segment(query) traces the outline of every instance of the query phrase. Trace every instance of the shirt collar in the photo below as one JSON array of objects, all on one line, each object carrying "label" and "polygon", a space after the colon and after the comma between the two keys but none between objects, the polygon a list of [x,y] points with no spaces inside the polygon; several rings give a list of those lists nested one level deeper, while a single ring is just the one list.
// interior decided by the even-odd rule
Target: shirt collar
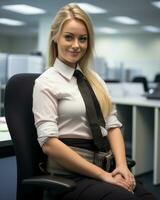
[{"label": "shirt collar", "polygon": [[[69,80],[71,80],[71,79],[73,76],[73,74],[75,70],[75,68],[73,68],[67,65],[57,58],[56,59],[53,66],[54,67],[54,71],[55,70],[63,76]],[[78,64],[76,68],[77,69],[81,71],[79,64]]]}]

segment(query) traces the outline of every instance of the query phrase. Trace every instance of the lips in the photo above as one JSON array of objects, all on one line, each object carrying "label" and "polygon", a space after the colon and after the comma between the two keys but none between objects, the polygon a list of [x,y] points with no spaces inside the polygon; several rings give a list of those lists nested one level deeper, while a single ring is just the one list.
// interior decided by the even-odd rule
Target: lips
[{"label": "lips", "polygon": [[74,56],[78,56],[80,53],[80,51],[76,52],[78,51],[69,51],[70,54]]},{"label": "lips", "polygon": [[69,50],[70,53],[80,53],[80,51],[73,51]]}]

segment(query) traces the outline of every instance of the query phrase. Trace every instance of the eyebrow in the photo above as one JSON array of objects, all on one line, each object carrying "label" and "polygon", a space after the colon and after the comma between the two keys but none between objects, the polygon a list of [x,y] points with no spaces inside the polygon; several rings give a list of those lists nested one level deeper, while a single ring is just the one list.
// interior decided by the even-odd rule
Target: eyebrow
[{"label": "eyebrow", "polygon": [[[65,34],[69,34],[74,35],[73,33],[69,32],[64,32]],[[80,35],[83,36],[88,36],[88,34],[82,34],[84,35]]]}]

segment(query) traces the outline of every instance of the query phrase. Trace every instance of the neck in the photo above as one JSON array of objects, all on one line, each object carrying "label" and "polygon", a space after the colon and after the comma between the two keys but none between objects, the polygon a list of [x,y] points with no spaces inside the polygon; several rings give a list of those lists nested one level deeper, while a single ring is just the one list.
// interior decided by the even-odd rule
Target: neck
[{"label": "neck", "polygon": [[72,63],[62,59],[58,57],[58,59],[69,67],[74,68],[76,69],[77,65],[77,63]]}]

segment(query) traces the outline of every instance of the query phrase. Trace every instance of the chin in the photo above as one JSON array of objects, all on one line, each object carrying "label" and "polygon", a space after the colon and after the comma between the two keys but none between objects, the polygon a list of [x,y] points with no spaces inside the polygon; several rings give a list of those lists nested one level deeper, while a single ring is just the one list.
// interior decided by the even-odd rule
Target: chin
[{"label": "chin", "polygon": [[81,59],[71,59],[67,61],[70,63],[75,64]]}]

